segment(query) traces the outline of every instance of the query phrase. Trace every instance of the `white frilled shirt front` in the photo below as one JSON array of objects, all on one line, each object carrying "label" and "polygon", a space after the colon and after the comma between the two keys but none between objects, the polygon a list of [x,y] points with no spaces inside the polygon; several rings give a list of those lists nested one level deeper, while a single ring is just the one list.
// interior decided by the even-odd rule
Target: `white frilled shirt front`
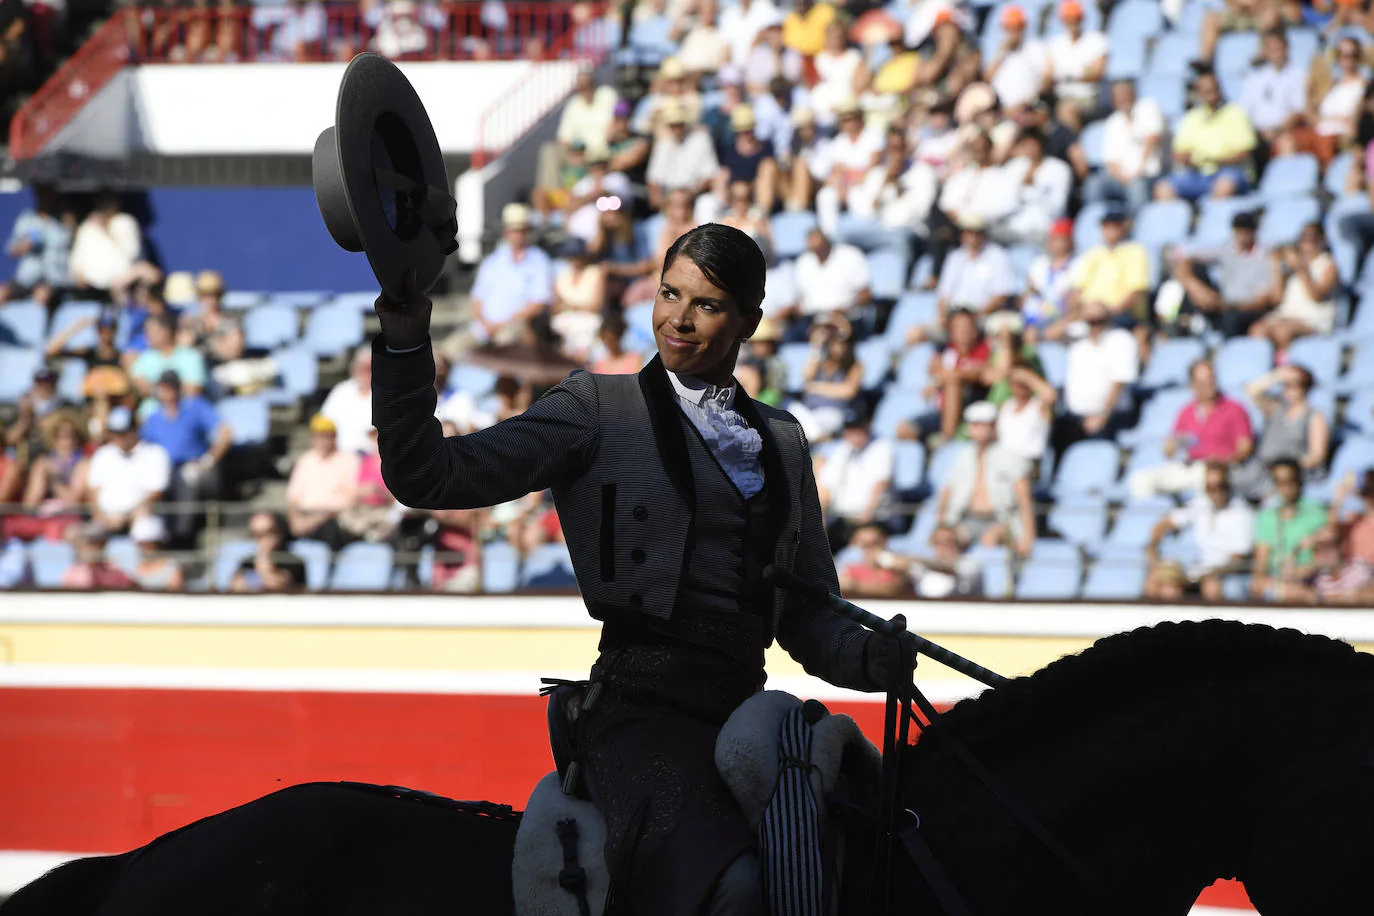
[{"label": "white frilled shirt front", "polygon": [[728,477],[747,500],[763,489],[764,481],[760,457],[763,443],[759,431],[750,427],[733,406],[737,385],[722,387],[709,384],[691,376],[667,372],[682,411],[694,425]]}]

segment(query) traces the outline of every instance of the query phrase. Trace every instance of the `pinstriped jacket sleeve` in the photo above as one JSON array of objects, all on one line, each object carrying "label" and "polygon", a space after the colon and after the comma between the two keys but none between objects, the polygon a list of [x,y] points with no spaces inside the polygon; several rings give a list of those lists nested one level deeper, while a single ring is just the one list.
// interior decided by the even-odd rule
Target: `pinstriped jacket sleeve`
[{"label": "pinstriped jacket sleeve", "polygon": [[[867,678],[864,661],[864,648],[869,632],[861,626],[805,601],[789,598],[780,617],[777,632],[778,643],[810,673],[838,686],[870,692],[880,689]],[[837,574],[825,529],[812,464],[808,458],[803,463],[800,539],[792,570],[803,579],[823,583],[831,594],[840,594]],[[801,455],[810,456],[809,443],[798,425],[797,434],[801,439]]]},{"label": "pinstriped jacket sleeve", "polygon": [[373,377],[373,423],[377,427],[382,476],[390,492],[405,506],[428,509],[474,508],[495,505],[579,476],[588,466],[600,441],[596,381],[586,373],[573,374],[548,392],[522,414],[470,435],[445,438],[434,414],[438,398],[434,388],[435,368],[430,345],[409,353],[389,353],[379,340],[374,346]]}]

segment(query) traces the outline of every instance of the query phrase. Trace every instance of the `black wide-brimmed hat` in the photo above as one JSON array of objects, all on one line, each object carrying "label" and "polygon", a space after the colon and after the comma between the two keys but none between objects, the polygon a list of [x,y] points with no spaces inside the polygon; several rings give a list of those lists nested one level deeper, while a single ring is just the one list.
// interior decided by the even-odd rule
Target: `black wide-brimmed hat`
[{"label": "black wide-brimmed hat", "polygon": [[430,290],[442,271],[445,258],[457,249],[456,209],[437,138],[425,108],[410,82],[394,64],[373,52],[355,56],[345,70],[337,101],[335,126],[324,130],[315,144],[312,166],[314,188],[321,214],[332,237],[345,250],[365,253],[383,291],[397,300],[405,296],[407,272],[413,268],[420,291]]}]

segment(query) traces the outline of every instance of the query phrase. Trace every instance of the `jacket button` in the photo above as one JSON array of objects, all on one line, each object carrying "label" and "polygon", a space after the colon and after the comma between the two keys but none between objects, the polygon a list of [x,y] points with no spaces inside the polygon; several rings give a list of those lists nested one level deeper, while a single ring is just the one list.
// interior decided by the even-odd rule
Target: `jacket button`
[{"label": "jacket button", "polygon": [[630,606],[637,609],[642,607],[643,603],[643,598],[641,594],[637,593],[634,593],[629,596],[629,602]]},{"label": "jacket button", "polygon": [[630,558],[634,564],[644,564],[646,557],[645,553],[642,549],[636,548],[631,551]]},{"label": "jacket button", "polygon": [[648,515],[647,510],[644,506],[638,505],[633,508],[632,513],[635,520],[641,522],[646,520]]}]

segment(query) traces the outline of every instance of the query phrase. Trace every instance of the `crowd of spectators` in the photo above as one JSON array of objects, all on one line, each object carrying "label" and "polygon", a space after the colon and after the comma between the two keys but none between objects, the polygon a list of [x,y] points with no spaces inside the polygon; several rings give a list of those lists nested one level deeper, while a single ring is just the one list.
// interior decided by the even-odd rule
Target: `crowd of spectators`
[{"label": "crowd of spectators", "polygon": [[[665,250],[680,233],[707,220],[738,226],[758,242],[770,264],[764,322],[742,352],[736,376],[754,396],[794,412],[814,445],[818,486],[842,580],[856,596],[955,595],[1356,602],[1372,595],[1369,509],[1374,500],[1374,307],[1361,299],[1373,288],[1374,200],[1374,20],[1365,2],[1252,0],[992,3],[910,0],[876,8],[797,0],[641,0],[620,11],[634,61],[655,60],[643,95],[584,69],[540,158],[528,201],[503,208],[500,241],[473,279],[468,322],[439,342],[438,417],[452,435],[476,431],[524,410],[539,388],[514,376],[477,380],[467,360],[476,346],[540,343],[597,372],[636,372],[653,349],[649,317]],[[213,394],[235,364],[251,379],[255,355],[231,341],[235,319],[209,303],[173,316],[117,209],[101,204],[81,223],[42,198],[11,241],[17,298],[80,286],[142,314],[133,358],[106,323],[82,357],[97,371],[128,374],[127,415],[109,407],[28,466],[22,491],[53,502],[44,518],[73,519],[93,505],[107,534],[138,522],[141,506],[213,495],[228,441],[213,419]],[[370,353],[362,348],[309,424],[311,447],[295,459],[281,516],[254,516],[256,550],[232,576],[236,589],[298,587],[310,562],[291,545],[433,547],[442,561],[397,564],[395,584],[477,590],[496,555],[557,559],[561,532],[546,493],[479,512],[413,513],[394,505],[379,476],[370,418]],[[108,473],[159,447],[163,470],[95,502],[96,456]],[[8,435],[22,441],[56,408],[38,377]],[[566,567],[557,562],[520,583],[567,584]],[[175,453],[155,419],[182,429]],[[164,539],[180,537],[179,515],[168,515]],[[100,541],[82,528],[88,554]]]}]

